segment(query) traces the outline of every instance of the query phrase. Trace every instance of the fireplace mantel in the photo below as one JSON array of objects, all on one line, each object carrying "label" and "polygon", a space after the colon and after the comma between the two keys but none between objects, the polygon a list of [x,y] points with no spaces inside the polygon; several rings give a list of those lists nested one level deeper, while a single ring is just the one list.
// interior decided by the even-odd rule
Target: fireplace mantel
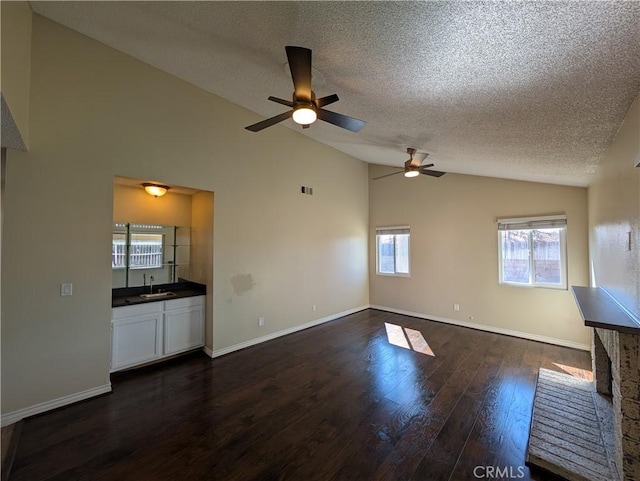
[{"label": "fireplace mantel", "polygon": [[597,393],[611,396],[613,412],[613,434],[615,441],[615,465],[620,479],[626,481],[640,481],[640,323],[636,317],[624,309],[605,289],[573,286],[572,290],[585,324],[592,328],[591,347],[594,383]]},{"label": "fireplace mantel", "polygon": [[640,324],[623,309],[604,289],[587,287],[573,286],[572,289],[576,302],[586,326],[598,328],[614,330],[619,332],[640,335]]}]

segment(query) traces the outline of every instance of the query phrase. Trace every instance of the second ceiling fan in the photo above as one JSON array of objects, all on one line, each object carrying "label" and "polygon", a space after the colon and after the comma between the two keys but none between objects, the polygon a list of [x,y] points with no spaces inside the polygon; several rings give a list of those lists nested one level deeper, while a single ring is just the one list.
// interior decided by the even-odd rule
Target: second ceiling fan
[{"label": "second ceiling fan", "polygon": [[[424,165],[421,165],[421,161],[413,158],[416,153],[416,149],[411,147],[406,149],[406,150],[410,157],[405,163],[403,169],[395,172],[372,178],[372,180],[376,180],[403,172],[405,177],[415,177],[422,174],[434,177],[440,177],[446,174],[445,172],[430,170],[429,169],[435,165],[433,163]],[[425,159],[429,154],[425,154]]]},{"label": "second ceiling fan", "polygon": [[306,48],[293,46],[286,46],[285,48],[294,87],[293,100],[291,101],[270,96],[268,100],[290,107],[291,110],[244,128],[253,132],[257,132],[287,119],[291,118],[304,128],[308,128],[317,118],[353,132],[358,132],[366,125],[365,121],[323,109],[323,107],[339,100],[338,96],[334,94],[317,99],[311,87],[311,50]]}]

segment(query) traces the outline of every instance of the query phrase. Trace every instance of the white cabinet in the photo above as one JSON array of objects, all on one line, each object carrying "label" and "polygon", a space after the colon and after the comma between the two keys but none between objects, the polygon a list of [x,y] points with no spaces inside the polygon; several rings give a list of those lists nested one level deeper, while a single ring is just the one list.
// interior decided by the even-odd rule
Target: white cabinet
[{"label": "white cabinet", "polygon": [[205,345],[204,344],[204,317],[203,313],[204,303],[204,296],[199,296],[165,301],[164,324],[164,338],[163,353],[166,355],[173,354]]},{"label": "white cabinet", "polygon": [[196,296],[165,301],[151,302],[130,306],[112,308],[112,348],[111,371],[116,371],[199,347],[204,345],[204,296]]}]

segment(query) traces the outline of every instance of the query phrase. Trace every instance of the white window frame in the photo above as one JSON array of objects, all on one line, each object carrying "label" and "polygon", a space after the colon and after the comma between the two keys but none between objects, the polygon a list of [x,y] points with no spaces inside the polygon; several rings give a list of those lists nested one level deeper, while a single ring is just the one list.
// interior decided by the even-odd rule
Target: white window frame
[{"label": "white window frame", "polygon": [[[375,237],[376,239],[375,255],[376,259],[376,274],[381,276],[402,277],[410,277],[411,270],[410,266],[411,262],[410,249],[410,226],[394,226],[392,227],[378,227],[375,229],[376,233]],[[395,268],[395,255],[396,251],[395,246],[395,237],[394,240],[394,272],[392,273],[380,271],[380,243],[379,238],[383,235],[407,235],[407,268],[408,272],[397,272]]]},{"label": "white window frame", "polygon": [[[503,285],[523,287],[546,288],[568,290],[567,274],[568,270],[566,235],[567,220],[566,215],[552,215],[545,216],[514,218],[501,218],[497,219],[498,225],[498,254],[499,284]],[[555,284],[536,282],[536,278],[534,256],[532,233],[534,229],[559,229],[560,237],[560,264],[561,284]],[[528,283],[505,281],[503,278],[502,232],[510,230],[529,230],[529,279]]]}]

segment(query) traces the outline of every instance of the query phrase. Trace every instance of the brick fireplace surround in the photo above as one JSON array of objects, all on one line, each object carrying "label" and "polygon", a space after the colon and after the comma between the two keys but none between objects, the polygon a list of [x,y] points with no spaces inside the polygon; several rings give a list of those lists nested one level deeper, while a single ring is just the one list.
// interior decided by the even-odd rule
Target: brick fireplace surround
[{"label": "brick fireplace surround", "polygon": [[608,329],[593,328],[592,343],[592,359],[595,385],[597,392],[612,397],[614,418],[614,434],[616,450],[616,465],[621,479],[628,480],[640,480],[640,334],[631,334]]},{"label": "brick fireplace surround", "polygon": [[623,309],[616,302],[607,292],[599,288],[573,287],[574,295],[586,325],[592,328],[592,339],[591,352],[595,387],[597,392],[611,398],[613,406],[615,450],[615,463],[620,479],[626,481],[640,481],[640,324]]}]

